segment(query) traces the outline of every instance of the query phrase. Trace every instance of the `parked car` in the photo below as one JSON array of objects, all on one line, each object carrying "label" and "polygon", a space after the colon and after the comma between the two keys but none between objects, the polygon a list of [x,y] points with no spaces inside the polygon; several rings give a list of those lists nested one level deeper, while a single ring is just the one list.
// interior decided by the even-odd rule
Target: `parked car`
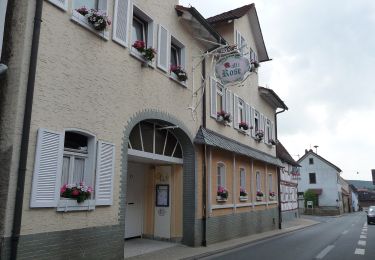
[{"label": "parked car", "polygon": [[370,224],[371,222],[375,222],[375,206],[371,206],[368,208],[367,215],[367,223]]}]

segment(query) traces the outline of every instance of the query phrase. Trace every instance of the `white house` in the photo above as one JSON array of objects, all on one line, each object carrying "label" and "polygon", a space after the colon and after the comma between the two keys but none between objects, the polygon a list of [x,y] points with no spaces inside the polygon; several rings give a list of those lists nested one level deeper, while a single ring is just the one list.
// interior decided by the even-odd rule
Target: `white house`
[{"label": "white house", "polygon": [[338,167],[324,158],[315,153],[311,150],[305,150],[305,154],[296,162],[301,165],[300,172],[301,178],[298,184],[299,192],[304,192],[310,190],[318,195],[318,205],[319,209],[329,214],[339,214],[343,212],[342,191],[340,181],[340,173],[343,171]]}]

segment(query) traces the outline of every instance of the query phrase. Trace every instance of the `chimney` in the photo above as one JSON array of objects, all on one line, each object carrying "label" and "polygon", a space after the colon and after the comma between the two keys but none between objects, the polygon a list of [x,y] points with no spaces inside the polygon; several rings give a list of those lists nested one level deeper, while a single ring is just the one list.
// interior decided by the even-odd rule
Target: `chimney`
[{"label": "chimney", "polygon": [[308,152],[307,148],[306,150],[305,148],[305,154],[309,153]]}]

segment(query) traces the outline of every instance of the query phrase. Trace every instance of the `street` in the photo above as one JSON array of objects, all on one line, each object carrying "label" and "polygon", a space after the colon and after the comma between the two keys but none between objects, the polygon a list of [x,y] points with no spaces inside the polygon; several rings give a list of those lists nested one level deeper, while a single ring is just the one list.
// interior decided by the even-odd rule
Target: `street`
[{"label": "street", "polygon": [[338,217],[310,217],[313,219],[321,222],[320,224],[304,229],[278,236],[224,252],[219,254],[213,255],[201,259],[244,259],[261,260],[270,259],[287,260],[296,259],[300,260],[321,259],[339,260],[364,259],[369,260],[375,259],[375,249],[374,245],[375,233],[375,225],[367,225],[366,215],[364,211],[345,215]]}]

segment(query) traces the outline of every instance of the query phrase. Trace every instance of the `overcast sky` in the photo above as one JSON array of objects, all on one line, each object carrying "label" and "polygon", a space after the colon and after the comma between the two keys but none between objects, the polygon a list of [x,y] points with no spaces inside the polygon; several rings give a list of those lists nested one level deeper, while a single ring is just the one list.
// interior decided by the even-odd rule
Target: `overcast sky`
[{"label": "overcast sky", "polygon": [[375,89],[373,85],[375,78],[375,1],[371,0],[303,0],[261,0],[249,1],[235,0],[231,1],[215,0],[179,0],[183,6],[193,5],[205,18],[251,3],[255,3],[266,46],[270,57],[273,61],[262,63],[259,71],[260,85],[272,88],[287,104],[289,110],[279,115],[278,130],[279,139],[295,159],[304,154],[305,149],[311,148],[315,151],[314,145],[319,145],[317,153],[343,170],[342,176],[346,179],[371,180],[371,169],[375,167]]}]

